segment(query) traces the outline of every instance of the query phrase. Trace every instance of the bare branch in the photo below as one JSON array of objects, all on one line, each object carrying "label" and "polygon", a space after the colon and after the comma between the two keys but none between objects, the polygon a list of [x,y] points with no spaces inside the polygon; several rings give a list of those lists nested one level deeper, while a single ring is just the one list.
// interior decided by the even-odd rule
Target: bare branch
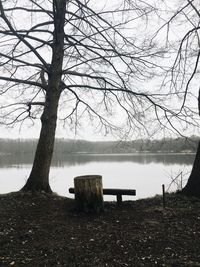
[{"label": "bare branch", "polygon": [[14,29],[9,21],[6,16],[3,8],[2,1],[0,1],[0,9],[1,15],[0,15],[3,19],[4,20],[8,27],[14,35],[28,47],[29,47],[41,62],[43,65],[47,67],[47,63],[45,61],[35,49],[34,47],[21,36],[19,35],[15,29]]}]

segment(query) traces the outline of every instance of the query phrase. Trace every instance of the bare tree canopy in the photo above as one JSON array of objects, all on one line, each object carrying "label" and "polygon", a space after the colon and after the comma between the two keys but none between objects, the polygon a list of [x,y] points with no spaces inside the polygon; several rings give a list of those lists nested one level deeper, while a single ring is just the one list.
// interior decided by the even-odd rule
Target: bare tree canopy
[{"label": "bare tree canopy", "polygon": [[159,42],[165,52],[164,59],[167,65],[167,70],[163,75],[164,78],[161,84],[162,88],[168,90],[173,96],[177,104],[176,108],[170,107],[170,109],[177,110],[176,112],[177,118],[184,118],[190,123],[181,125],[180,132],[183,134],[186,128],[190,128],[192,134],[193,132],[199,133],[199,85],[198,81],[199,79],[199,67],[200,47],[199,30],[200,14],[198,10],[199,6],[199,1],[193,0],[186,0],[184,1],[158,1],[159,8],[157,8],[157,14],[160,22],[157,30],[153,36],[153,40],[159,40]]},{"label": "bare tree canopy", "polygon": [[[32,123],[35,119],[41,119],[41,131],[32,170],[29,178],[23,190],[39,190],[50,191],[48,178],[54,144],[57,119],[57,114],[64,125],[76,131],[83,121],[85,125],[88,118],[95,128],[104,132],[124,129],[125,135],[133,128],[138,131],[142,129],[148,133],[148,129],[144,122],[151,121],[150,117],[146,120],[145,113],[158,109],[164,112],[169,112],[160,103],[160,97],[149,92],[143,88],[139,90],[139,84],[146,79],[152,77],[154,69],[158,67],[152,59],[160,56],[159,52],[143,38],[148,17],[155,9],[143,1],[112,1],[107,4],[103,2],[98,4],[93,1],[81,1],[77,0],[69,1],[50,0],[32,1],[15,1],[0,1],[0,44],[1,48],[0,57],[0,69],[1,122],[8,125],[23,124],[26,118]],[[137,30],[137,37],[133,32],[133,28],[137,29],[141,23],[141,35]],[[115,112],[121,112],[122,122],[118,122]]]},{"label": "bare tree canopy", "polygon": [[[155,73],[162,71],[162,66],[155,63],[162,57],[162,51],[158,50],[154,43],[148,41],[148,19],[155,11],[154,7],[143,1],[112,1],[108,4],[97,4],[92,1],[65,1],[66,8],[63,32],[63,59],[60,89],[62,93],[59,109],[59,118],[66,128],[76,131],[81,124],[89,118],[93,122],[95,130],[101,130],[105,134],[118,130],[124,130],[122,135],[129,133],[134,126],[134,134],[149,135],[161,129],[155,125],[151,129],[147,127],[148,123],[159,119],[168,118],[163,125],[170,127],[168,117],[175,114],[164,104],[169,97],[168,93],[157,91],[152,92],[152,85],[144,85],[147,79],[151,80]],[[52,68],[52,58],[56,52],[54,46],[58,29],[55,20],[57,1],[1,1],[0,7],[1,11],[1,26],[0,30],[1,50],[0,55],[1,61],[0,72],[2,104],[1,111],[1,122],[11,126],[15,123],[23,123],[26,118],[31,123],[36,119],[40,118],[44,108],[50,73]],[[121,113],[120,120],[114,115]]]}]

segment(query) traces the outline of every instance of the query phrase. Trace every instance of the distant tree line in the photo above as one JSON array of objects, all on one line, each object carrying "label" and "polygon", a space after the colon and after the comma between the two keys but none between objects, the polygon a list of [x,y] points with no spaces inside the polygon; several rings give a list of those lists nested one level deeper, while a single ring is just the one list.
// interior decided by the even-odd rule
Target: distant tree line
[{"label": "distant tree line", "polygon": [[[136,153],[140,152],[155,153],[172,153],[195,152],[197,147],[198,139],[197,137],[192,137],[186,140],[185,138],[180,137],[173,139],[172,138],[157,140],[144,140],[122,141],[102,141],[94,142],[82,140],[56,139],[55,148],[55,153],[54,157],[59,154],[89,153],[107,154],[112,153]],[[0,139],[0,154],[33,154],[35,150],[37,144],[37,140],[33,139],[18,139],[14,140],[12,139]]]}]

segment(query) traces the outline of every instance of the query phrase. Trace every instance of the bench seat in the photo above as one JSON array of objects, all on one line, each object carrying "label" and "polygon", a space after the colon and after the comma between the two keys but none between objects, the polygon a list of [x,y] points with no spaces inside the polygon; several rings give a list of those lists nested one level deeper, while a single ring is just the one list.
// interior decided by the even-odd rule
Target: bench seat
[{"label": "bench seat", "polygon": [[[103,190],[103,194],[106,195],[116,195],[117,199],[117,203],[119,206],[122,202],[122,195],[131,195],[135,196],[136,194],[136,190],[132,189],[120,189],[108,188],[104,188]],[[75,192],[74,193],[74,188],[69,188],[69,193],[74,194]]]}]

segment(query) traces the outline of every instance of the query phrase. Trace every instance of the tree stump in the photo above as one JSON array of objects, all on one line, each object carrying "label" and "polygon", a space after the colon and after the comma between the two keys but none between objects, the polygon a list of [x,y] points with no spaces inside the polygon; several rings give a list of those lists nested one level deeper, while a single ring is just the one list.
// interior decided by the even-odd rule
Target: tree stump
[{"label": "tree stump", "polygon": [[74,182],[75,200],[77,210],[80,211],[88,213],[98,213],[102,212],[104,208],[103,203],[103,193],[102,180],[102,176],[98,175],[88,175],[84,176],[79,176],[74,178]]}]

